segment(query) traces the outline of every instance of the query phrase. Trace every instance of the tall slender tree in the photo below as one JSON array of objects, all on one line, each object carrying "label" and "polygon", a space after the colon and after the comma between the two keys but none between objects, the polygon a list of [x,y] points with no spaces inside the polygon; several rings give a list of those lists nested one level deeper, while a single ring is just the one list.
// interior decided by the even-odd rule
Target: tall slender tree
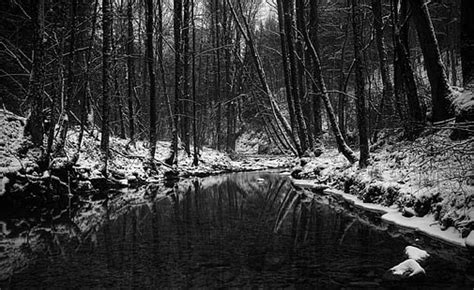
[{"label": "tall slender tree", "polygon": [[183,85],[182,108],[182,117],[181,115],[182,123],[181,133],[182,137],[185,151],[189,156],[191,154],[190,147],[190,132],[189,128],[190,126],[189,122],[190,118],[189,106],[190,102],[190,87],[189,83],[190,61],[190,49],[189,45],[190,23],[190,0],[184,0],[183,13],[182,46],[183,44]]},{"label": "tall slender tree", "polygon": [[44,17],[45,5],[45,0],[35,1],[36,5],[34,12],[34,43],[35,43],[30,80],[28,96],[30,113],[27,119],[25,130],[25,135],[30,137],[33,144],[38,147],[43,146],[43,136],[44,132],[43,123],[44,118],[43,114],[45,77],[44,58],[45,30],[45,21]]},{"label": "tall slender tree", "polygon": [[383,28],[384,26],[382,14],[382,5],[381,1],[372,0],[372,9],[374,16],[374,20],[373,22],[375,31],[377,51],[378,51],[379,59],[380,70],[382,81],[383,90],[381,103],[382,113],[387,115],[392,114],[393,110],[393,99],[394,95],[393,86],[391,78],[388,60],[388,56],[384,39],[384,32]]},{"label": "tall slender tree", "polygon": [[196,93],[197,95],[196,88],[196,31],[194,15],[195,7],[195,1],[191,0],[191,15],[192,37],[192,109],[193,115],[192,121],[193,143],[193,166],[198,166],[199,160],[199,142],[197,128],[197,98]]},{"label": "tall slender tree", "polygon": [[[323,108],[321,93],[318,87],[312,82],[312,110],[314,133],[315,138],[319,138],[323,134],[322,115],[322,106]],[[310,8],[308,16],[309,20],[309,32],[311,41],[315,44],[315,49],[319,52],[319,43],[318,39],[319,21],[320,16],[319,9],[319,1],[309,1]],[[314,66],[316,65],[313,61],[310,66]],[[308,51],[309,54],[309,48]]]},{"label": "tall slender tree", "polygon": [[367,167],[369,155],[368,134],[368,128],[367,113],[365,95],[365,81],[363,73],[364,71],[363,65],[362,38],[362,29],[361,25],[362,17],[362,12],[358,0],[351,0],[352,6],[352,22],[354,39],[355,67],[355,87],[356,99],[357,119],[359,135],[359,146],[360,150],[359,167],[363,168]]},{"label": "tall slender tree", "polygon": [[103,56],[102,65],[102,123],[101,150],[102,160],[101,170],[105,176],[106,175],[109,152],[109,105],[111,98],[112,91],[111,90],[111,64],[112,60],[111,56],[112,50],[111,42],[112,32],[112,9],[110,0],[103,0],[102,3],[103,20],[102,18],[103,36],[103,47],[102,52]]},{"label": "tall slender tree", "polygon": [[431,88],[432,100],[432,115],[433,121],[440,121],[453,116],[449,99],[451,92],[444,66],[442,61],[437,39],[426,2],[423,0],[412,0],[410,3],[413,11],[412,15],[416,28],[421,49],[422,49],[424,59],[424,63],[426,68]]},{"label": "tall slender tree", "polygon": [[289,0],[287,1],[283,1],[283,7],[285,23],[285,31],[288,51],[288,55],[290,76],[290,80],[292,91],[297,127],[296,129],[300,142],[302,152],[305,152],[310,146],[307,134],[307,130],[301,107],[301,97],[298,82],[298,74],[296,62],[295,37],[294,28],[296,25],[294,14],[294,0]]},{"label": "tall slender tree", "polygon": [[474,2],[467,0],[462,0],[461,13],[461,52],[462,68],[463,84],[465,87],[474,85],[474,16]]},{"label": "tall slender tree", "polygon": [[321,63],[320,59],[319,54],[313,44],[313,43],[308,34],[307,31],[303,31],[304,37],[311,57],[314,65],[312,66],[313,72],[313,80],[316,84],[321,92],[322,99],[324,103],[328,117],[331,128],[335,137],[338,149],[350,163],[354,163],[357,161],[357,157],[345,141],[342,134],[340,130],[336,119],[336,115],[332,106],[329,96],[327,92],[326,85],[322,74]]},{"label": "tall slender tree", "polygon": [[149,78],[150,85],[149,90],[149,101],[150,105],[149,110],[150,117],[149,138],[150,143],[149,152],[149,161],[152,165],[156,151],[157,133],[157,111],[156,88],[156,81],[154,65],[153,35],[153,17],[154,13],[153,0],[147,0],[146,3],[146,55],[147,67]]},{"label": "tall slender tree", "polygon": [[282,60],[285,86],[288,108],[293,137],[295,141],[296,149],[301,156],[303,154],[298,137],[297,138],[298,134],[296,130],[297,126],[295,112],[293,97],[293,91],[291,86],[290,77],[290,72],[288,60],[287,44],[286,40],[285,23],[284,13],[283,6],[283,0],[277,0],[278,14],[279,26],[280,40]]},{"label": "tall slender tree", "polygon": [[135,76],[134,53],[134,39],[133,16],[133,0],[128,0],[127,5],[127,46],[126,44],[127,52],[127,90],[128,112],[129,134],[131,143],[133,144],[135,139],[135,128],[133,100],[134,96]]},{"label": "tall slender tree", "polygon": [[175,95],[173,116],[175,125],[173,129],[173,133],[171,154],[165,163],[177,165],[178,161],[178,140],[179,114],[180,101],[183,94],[182,89],[183,76],[182,73],[182,38],[181,33],[182,27],[183,9],[182,0],[174,0],[173,13],[174,30],[174,34],[175,66],[175,84],[174,93]]}]

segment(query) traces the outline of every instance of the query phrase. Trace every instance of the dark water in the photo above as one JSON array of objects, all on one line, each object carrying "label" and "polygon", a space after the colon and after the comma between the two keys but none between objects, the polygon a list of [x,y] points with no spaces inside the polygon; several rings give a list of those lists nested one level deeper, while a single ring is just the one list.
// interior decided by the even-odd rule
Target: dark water
[{"label": "dark water", "polygon": [[333,207],[322,201],[306,197],[295,191],[286,179],[275,173],[240,173],[183,182],[167,196],[151,203],[135,206],[125,213],[104,223],[97,231],[79,240],[75,238],[62,239],[50,234],[44,249],[25,270],[0,283],[0,287],[22,288],[29,287],[49,288],[53,287],[66,288],[224,288],[232,287],[255,288],[417,288],[421,289],[444,288],[459,289],[470,288],[466,264],[456,263],[456,257],[448,261],[434,255],[426,267],[427,277],[419,280],[400,282],[386,281],[382,278],[386,270],[404,260],[403,252],[408,243],[402,237],[394,238],[387,231],[364,222],[352,214]]}]

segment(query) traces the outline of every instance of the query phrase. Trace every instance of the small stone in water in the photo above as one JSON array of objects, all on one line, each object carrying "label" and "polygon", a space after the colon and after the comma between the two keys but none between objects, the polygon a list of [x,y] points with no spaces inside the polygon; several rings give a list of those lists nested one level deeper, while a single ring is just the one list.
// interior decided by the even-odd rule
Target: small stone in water
[{"label": "small stone in water", "polygon": [[420,263],[424,261],[430,257],[430,255],[425,251],[413,246],[407,246],[405,249],[405,255],[406,255],[408,259],[412,259]]},{"label": "small stone in water", "polygon": [[426,274],[424,269],[422,268],[418,262],[412,259],[408,259],[403,262],[395,266],[388,270],[387,275],[389,279],[394,280],[404,279],[420,275],[424,275]]}]

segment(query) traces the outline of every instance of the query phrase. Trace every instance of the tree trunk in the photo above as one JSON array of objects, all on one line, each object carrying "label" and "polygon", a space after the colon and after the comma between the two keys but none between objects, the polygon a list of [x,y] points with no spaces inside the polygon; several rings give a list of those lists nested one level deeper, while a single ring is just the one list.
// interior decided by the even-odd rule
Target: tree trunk
[{"label": "tree trunk", "polygon": [[462,0],[461,13],[461,53],[462,67],[463,85],[466,87],[474,85],[474,2],[471,0]]},{"label": "tree trunk", "polygon": [[149,139],[150,143],[149,152],[149,162],[152,163],[155,155],[156,150],[157,134],[156,130],[157,122],[157,117],[156,86],[154,64],[153,37],[153,17],[154,13],[153,4],[153,0],[146,0],[146,56],[147,68],[149,76],[150,85],[149,90],[149,99],[150,105],[149,112],[150,116]]},{"label": "tree trunk", "polygon": [[245,31],[243,27],[239,20],[234,8],[229,0],[227,0],[228,5],[231,11],[238,28],[244,38],[247,45],[250,51],[250,53],[254,61],[261,88],[266,95],[268,96],[273,115],[276,122],[280,121],[283,127],[282,134],[287,134],[288,136],[292,136],[291,128],[278,106],[272,94],[266,78],[265,72],[262,64],[261,59],[255,47],[251,33],[249,28],[247,22],[243,21],[246,28]]},{"label": "tree trunk", "polygon": [[297,130],[296,131],[297,126],[294,106],[293,97],[293,93],[290,81],[290,74],[288,62],[287,43],[286,41],[285,24],[283,6],[283,0],[277,0],[280,40],[283,68],[285,85],[289,117],[290,115],[290,122],[292,130],[292,136],[295,141],[295,146],[297,151],[299,155],[303,155],[298,137]]},{"label": "tree trunk", "polygon": [[[313,92],[312,103],[314,130],[314,134],[315,138],[320,138],[323,133],[322,122],[322,100],[321,93],[315,84],[313,84]],[[312,42],[315,46],[316,51],[319,53],[318,31],[319,27],[319,12],[318,1],[310,1],[310,11],[309,15],[310,19],[310,29],[309,27],[310,38]],[[312,66],[316,65],[313,62]]]},{"label": "tree trunk", "polygon": [[434,29],[430,16],[427,5],[424,0],[412,0],[410,2],[413,12],[413,17],[424,59],[424,63],[426,68],[431,88],[432,100],[432,115],[433,121],[439,121],[444,120],[453,116],[449,99],[451,92],[446,75]]},{"label": "tree trunk", "polygon": [[74,85],[73,81],[74,77],[73,66],[74,68],[75,46],[75,35],[76,33],[75,28],[76,24],[75,24],[77,5],[77,0],[72,0],[71,7],[70,15],[69,36],[69,47],[66,66],[67,67],[66,90],[66,94],[64,104],[64,111],[62,115],[62,124],[60,130],[59,139],[55,151],[58,152],[63,149],[66,141],[67,133],[71,116],[70,117],[71,102],[73,98],[74,90]]},{"label": "tree trunk", "polygon": [[387,52],[384,40],[383,22],[382,13],[382,6],[381,1],[376,0],[372,0],[372,8],[374,16],[374,25],[376,37],[376,42],[378,54],[379,55],[380,71],[382,79],[383,90],[381,104],[381,109],[382,107],[381,113],[386,117],[393,115],[393,97],[394,93],[393,88],[388,61]]},{"label": "tree trunk", "polygon": [[[84,72],[83,71],[85,81],[84,88],[85,92],[81,101],[81,117],[80,132],[78,137],[77,154],[79,154],[82,143],[84,131],[87,122],[89,122],[87,115],[93,116],[92,96],[90,84],[90,76],[89,74],[91,65],[92,51],[93,46],[96,27],[97,9],[99,1],[95,0],[94,9],[91,26],[91,34],[89,39],[89,43],[85,59]],[[93,124],[87,124],[88,125],[92,126]]]},{"label": "tree trunk", "polygon": [[[34,146],[41,147],[43,144],[43,136],[44,132],[43,123],[44,118],[43,114],[45,78],[44,57],[44,49],[45,27],[44,13],[45,1],[43,0],[36,1],[36,7],[34,17],[34,42],[35,42],[33,59],[30,80],[28,96],[30,114],[27,118],[24,135],[30,137]],[[52,123],[51,126],[55,126]]]},{"label": "tree trunk", "polygon": [[355,62],[354,66],[355,70],[355,89],[356,99],[357,119],[359,135],[359,144],[360,152],[359,167],[363,168],[367,167],[369,155],[368,134],[368,127],[366,103],[364,88],[365,87],[363,71],[362,38],[361,16],[361,12],[359,4],[357,0],[352,0],[352,22],[354,38],[354,44]]},{"label": "tree trunk", "polygon": [[103,88],[102,93],[102,131],[101,142],[102,166],[101,170],[106,177],[108,159],[109,137],[109,103],[111,99],[111,75],[110,71],[111,67],[111,47],[112,25],[112,17],[111,4],[110,0],[103,0],[102,4],[103,16],[103,21],[102,25],[103,29],[103,55],[102,78],[102,84]]},{"label": "tree trunk", "polygon": [[127,32],[127,92],[128,108],[128,112],[129,134],[131,143],[134,144],[135,133],[134,110],[133,105],[134,89],[135,77],[134,54],[134,42],[133,19],[133,4],[132,0],[128,0],[127,11],[127,25],[128,23]]},{"label": "tree trunk", "polygon": [[306,44],[308,48],[314,64],[313,69],[314,80],[316,84],[321,92],[322,99],[325,105],[327,113],[332,130],[335,137],[339,152],[343,154],[350,163],[353,163],[357,161],[357,158],[354,153],[346,143],[342,135],[337,123],[336,117],[327,92],[325,82],[322,76],[321,65],[319,55],[311,41],[307,32],[305,30],[303,33],[305,38]]},{"label": "tree trunk", "polygon": [[189,103],[190,99],[189,86],[189,39],[190,13],[190,0],[184,0],[183,27],[182,31],[183,51],[183,84],[182,117],[182,130],[181,134],[183,139],[184,144],[184,148],[189,157],[191,153],[190,148],[189,119]]},{"label": "tree trunk", "polygon": [[221,149],[222,138],[221,125],[221,117],[222,113],[221,107],[222,107],[221,103],[221,99],[220,92],[221,94],[220,85],[220,36],[219,29],[220,25],[219,14],[219,6],[220,0],[215,0],[214,12],[215,20],[214,25],[215,23],[215,61],[216,65],[215,80],[215,93],[214,97],[216,108],[216,117],[215,121],[216,131],[216,149],[219,150]]},{"label": "tree trunk", "polygon": [[306,80],[305,67],[305,46],[302,31],[306,30],[305,9],[305,0],[296,0],[296,12],[295,16],[296,26],[296,37],[295,54],[297,57],[296,67],[297,71],[297,82],[300,96],[295,101],[295,108],[298,115],[297,116],[299,127],[304,138],[307,141],[308,149],[312,150],[314,145],[313,136],[308,127],[308,120],[310,120],[310,116],[303,111],[303,107],[307,98],[307,93],[305,81]]},{"label": "tree trunk", "polygon": [[162,0],[158,0],[157,3],[158,14],[157,23],[157,27],[158,31],[157,32],[159,35],[157,43],[158,58],[160,73],[161,84],[166,105],[169,116],[170,130],[171,134],[173,135],[174,130],[179,131],[176,127],[177,125],[175,122],[173,110],[170,98],[167,91],[166,80],[166,75],[164,67],[163,52],[163,13]]},{"label": "tree trunk", "polygon": [[196,94],[196,68],[195,64],[196,52],[196,33],[194,14],[195,4],[194,0],[191,0],[191,12],[192,34],[192,92],[192,105],[193,117],[192,122],[193,144],[193,166],[198,166],[199,162],[199,148],[198,144],[199,144],[197,128],[197,111],[196,101],[197,103]]},{"label": "tree trunk", "polygon": [[173,129],[173,135],[171,155],[166,161],[166,163],[171,164],[177,165],[178,161],[178,136],[179,118],[178,111],[179,113],[180,100],[182,95],[182,91],[181,87],[182,83],[182,51],[181,39],[182,17],[183,8],[182,7],[182,0],[174,0],[174,38],[175,42],[174,46],[175,52],[175,89],[174,112],[174,120],[175,126]]},{"label": "tree trunk", "polygon": [[399,115],[403,119],[401,92],[403,87],[406,95],[408,111],[408,121],[405,125],[405,129],[408,139],[415,139],[421,131],[425,122],[425,113],[419,95],[418,95],[414,72],[409,58],[408,35],[409,31],[408,22],[403,23],[400,27],[400,22],[407,18],[407,2],[402,0],[401,7],[401,14],[399,18],[397,10],[394,16],[394,21],[395,31],[394,35],[395,47],[395,64],[394,62],[395,67],[398,96],[397,98]]},{"label": "tree trunk", "polygon": [[303,153],[309,148],[309,142],[306,134],[307,132],[306,125],[304,121],[300,103],[301,99],[299,87],[298,82],[298,73],[297,69],[296,62],[294,39],[294,34],[293,27],[297,25],[295,25],[295,19],[293,14],[294,6],[294,0],[288,0],[283,2],[284,19],[285,27],[285,31],[287,43],[289,64],[290,80],[292,91],[294,106],[296,120],[297,126],[296,130],[298,134],[300,141],[301,149]]}]

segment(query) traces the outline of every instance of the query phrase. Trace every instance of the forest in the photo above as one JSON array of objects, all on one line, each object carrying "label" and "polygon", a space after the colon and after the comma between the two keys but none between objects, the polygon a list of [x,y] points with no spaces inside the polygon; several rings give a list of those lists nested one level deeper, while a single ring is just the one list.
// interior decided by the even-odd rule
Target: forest
[{"label": "forest", "polygon": [[[271,179],[266,198],[274,193],[281,203],[273,231],[285,228],[287,211],[292,211],[296,226],[309,227],[310,222],[302,220],[313,213],[314,203],[302,210],[308,196],[341,194],[347,200],[384,207],[382,219],[423,232],[469,251],[471,263],[463,268],[468,274],[474,268],[474,2],[467,0],[213,0],[8,0],[0,2],[0,179],[0,246],[26,231],[67,221],[84,234],[110,218],[109,212],[131,204],[156,202],[163,194],[177,204],[191,192],[205,191],[206,178],[215,178],[221,184],[221,175],[242,172],[278,172],[290,181],[292,189],[280,201],[277,197],[287,188],[267,176],[238,185],[237,193]],[[0,261],[0,285],[19,269]],[[411,273],[392,271],[392,276],[410,277],[426,271],[417,264],[408,264]],[[11,261],[14,250],[3,247],[6,262]],[[466,275],[465,286],[474,281],[472,273]],[[310,284],[326,287],[339,285],[328,280],[327,284]],[[237,286],[223,283],[199,285],[204,286]],[[190,187],[187,194],[180,191],[183,183]],[[19,224],[28,217],[28,227]],[[184,285],[164,283],[170,288]],[[97,209],[107,207],[107,215]],[[56,284],[36,284],[47,288]],[[296,232],[294,244],[301,238]],[[303,192],[297,199],[293,192]]]}]

